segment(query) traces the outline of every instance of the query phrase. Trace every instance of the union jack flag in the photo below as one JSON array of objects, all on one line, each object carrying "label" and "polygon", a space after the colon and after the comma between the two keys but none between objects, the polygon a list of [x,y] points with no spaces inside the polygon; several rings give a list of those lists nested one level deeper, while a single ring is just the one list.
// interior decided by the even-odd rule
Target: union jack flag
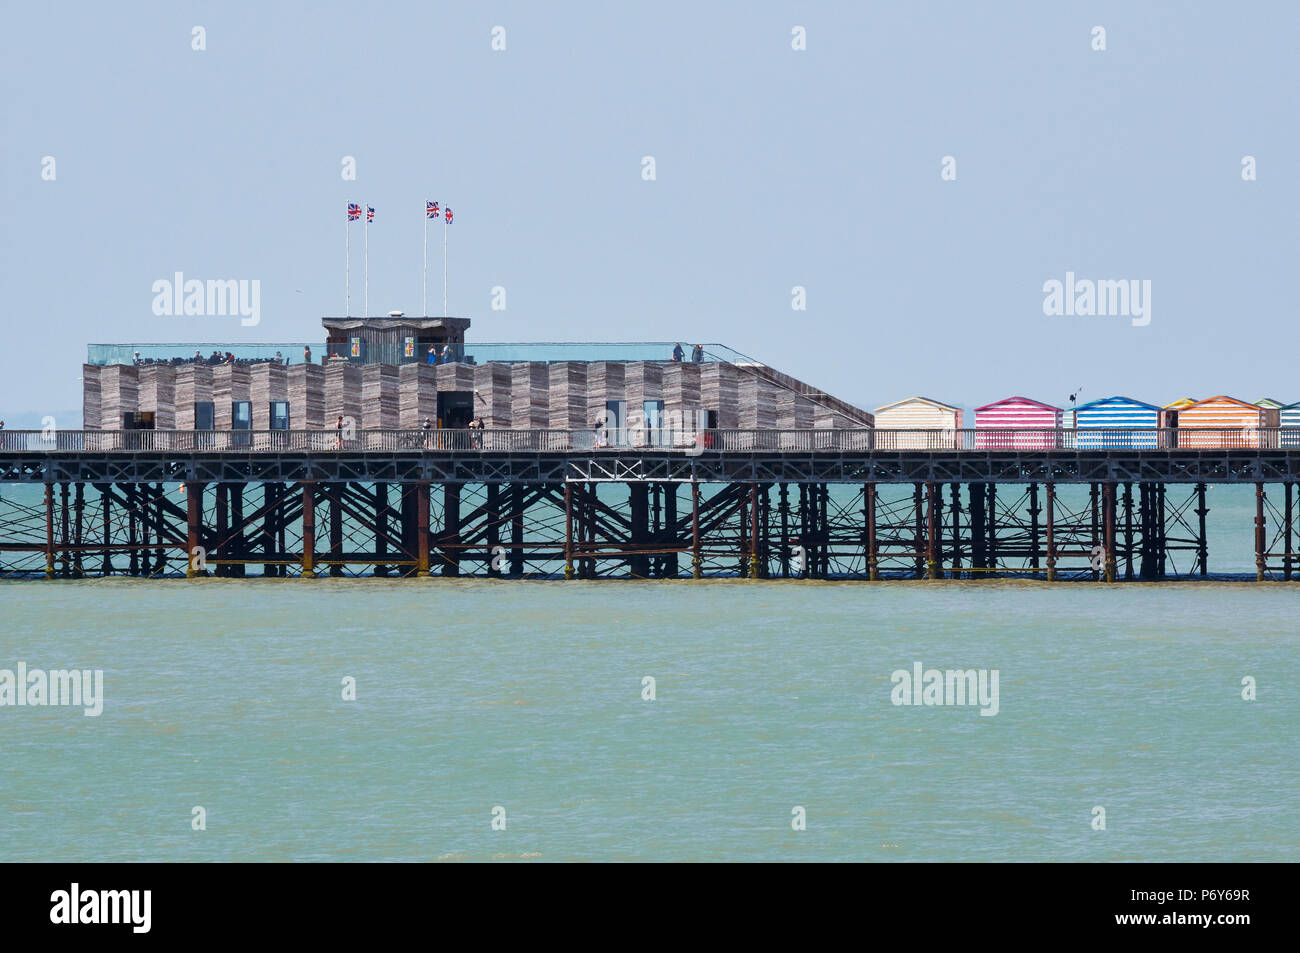
[{"label": "union jack flag", "polygon": [[435,219],[439,217],[440,212],[439,203],[437,202],[426,202],[426,218]]},{"label": "union jack flag", "polygon": [[359,219],[361,210],[359,205],[355,203],[349,203],[347,207],[348,221],[353,221]]},{"label": "union jack flag", "polygon": [[446,224],[451,224],[453,221],[453,213],[449,206],[445,211],[445,220]]},{"label": "union jack flag", "polygon": [[375,211],[373,207],[367,207],[367,215],[366,219],[367,223],[374,221]]}]

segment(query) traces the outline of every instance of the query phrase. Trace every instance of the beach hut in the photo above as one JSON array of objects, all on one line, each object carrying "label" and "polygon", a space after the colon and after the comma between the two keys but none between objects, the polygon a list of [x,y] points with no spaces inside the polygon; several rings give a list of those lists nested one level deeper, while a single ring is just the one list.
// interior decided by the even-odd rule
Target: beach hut
[{"label": "beach hut", "polygon": [[1283,403],[1272,398],[1264,397],[1254,402],[1256,406],[1262,407],[1268,409],[1280,409],[1284,406]]},{"label": "beach hut", "polygon": [[1282,429],[1280,433],[1280,446],[1288,448],[1300,448],[1300,401],[1283,406],[1279,410],[1279,425]]},{"label": "beach hut", "polygon": [[1266,408],[1224,395],[1220,395],[1199,401],[1179,409],[1177,421],[1178,433],[1178,447],[1184,449],[1256,447],[1265,446],[1269,443],[1261,428],[1277,427],[1279,410]]},{"label": "beach hut", "polygon": [[875,411],[876,449],[960,449],[958,432],[963,428],[964,414],[962,409],[928,398],[915,396],[880,407]]},{"label": "beach hut", "polygon": [[1075,415],[1076,445],[1077,449],[1156,449],[1161,409],[1153,405],[1120,395],[1092,401],[1079,407]]},{"label": "beach hut", "polygon": [[1180,410],[1197,402],[1193,398],[1181,398],[1165,405],[1161,408],[1159,416],[1160,437],[1159,446],[1172,448],[1177,446],[1177,436],[1178,414]]},{"label": "beach hut", "polygon": [[1020,396],[1013,396],[975,409],[975,449],[991,449],[1032,450],[1051,449],[1057,447],[1063,409]]}]

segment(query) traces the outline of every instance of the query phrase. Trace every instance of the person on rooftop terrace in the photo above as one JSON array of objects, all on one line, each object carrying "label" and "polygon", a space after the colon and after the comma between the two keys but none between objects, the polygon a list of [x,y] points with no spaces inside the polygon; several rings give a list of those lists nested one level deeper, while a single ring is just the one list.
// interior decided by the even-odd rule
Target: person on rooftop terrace
[{"label": "person on rooftop terrace", "polygon": [[435,345],[430,345],[428,352],[427,363],[430,365],[436,365],[438,362],[438,353]]},{"label": "person on rooftop terrace", "polygon": [[312,359],[310,346],[305,346],[303,353],[303,362],[306,364],[310,364]]},{"label": "person on rooftop terrace", "polygon": [[681,362],[684,357],[684,352],[680,342],[675,344],[672,353],[672,362]]},{"label": "person on rooftop terrace", "polygon": [[704,350],[702,344],[695,344],[692,350],[692,362],[697,363],[703,362],[704,354]]}]

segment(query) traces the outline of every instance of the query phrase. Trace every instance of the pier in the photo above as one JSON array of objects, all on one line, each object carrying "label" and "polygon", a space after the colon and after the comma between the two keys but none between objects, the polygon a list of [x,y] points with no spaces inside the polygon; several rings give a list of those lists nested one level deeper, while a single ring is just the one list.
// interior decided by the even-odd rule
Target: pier
[{"label": "pier", "polygon": [[1189,579],[1208,577],[1207,485],[1245,484],[1254,488],[1253,546],[1257,581],[1300,581],[1296,487],[1300,474],[1300,442],[1289,428],[1243,432],[1235,427],[1178,449],[1188,431],[1146,434],[1129,449],[1080,449],[1075,431],[1003,431],[992,449],[988,431],[896,431],[852,429],[603,432],[599,430],[145,431],[0,431],[0,576],[58,579],[116,575],[148,577],[291,576],[634,578],[984,579],[998,577],[1099,581]]}]

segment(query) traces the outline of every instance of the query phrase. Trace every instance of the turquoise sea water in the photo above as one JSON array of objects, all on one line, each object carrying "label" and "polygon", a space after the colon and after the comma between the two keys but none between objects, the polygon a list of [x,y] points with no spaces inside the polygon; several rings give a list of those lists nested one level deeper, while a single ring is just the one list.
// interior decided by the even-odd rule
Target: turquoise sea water
[{"label": "turquoise sea water", "polygon": [[[98,719],[69,708],[0,708],[0,855],[6,860],[884,860],[1295,860],[1299,854],[1300,728],[1300,591],[1284,584],[1160,584],[703,582],[543,582],[448,580],[121,580],[0,582],[0,667],[103,668],[107,702]],[[1000,713],[982,718],[976,708],[893,706],[891,673],[920,661],[926,668],[998,668]],[[1258,700],[1241,699],[1242,677],[1258,680]],[[357,701],[342,701],[340,680],[355,677]],[[193,806],[206,808],[207,830],[191,830]],[[642,677],[655,677],[657,700],[642,700]],[[1106,808],[1107,830],[1092,830],[1093,807]],[[791,829],[794,807],[806,808],[807,830]],[[506,808],[506,830],[492,830],[493,807]]]}]

